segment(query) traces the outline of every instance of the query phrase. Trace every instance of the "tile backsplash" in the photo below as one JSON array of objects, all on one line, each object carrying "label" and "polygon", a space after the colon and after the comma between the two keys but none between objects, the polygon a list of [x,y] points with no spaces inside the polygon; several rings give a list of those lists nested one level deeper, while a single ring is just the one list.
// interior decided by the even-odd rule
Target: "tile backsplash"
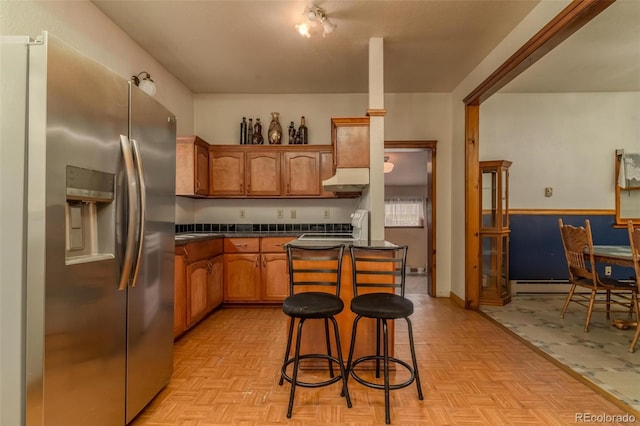
[{"label": "tile backsplash", "polygon": [[196,224],[175,224],[175,234],[184,233],[200,233],[217,232],[224,233],[279,232],[345,232],[352,233],[352,225],[349,223],[334,223],[288,224],[225,224],[200,223]]}]

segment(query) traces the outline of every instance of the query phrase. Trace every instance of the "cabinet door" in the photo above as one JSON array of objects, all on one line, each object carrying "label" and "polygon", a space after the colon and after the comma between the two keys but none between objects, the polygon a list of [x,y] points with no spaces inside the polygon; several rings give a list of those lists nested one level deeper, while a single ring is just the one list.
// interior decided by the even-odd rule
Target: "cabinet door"
[{"label": "cabinet door", "polygon": [[186,303],[185,260],[183,254],[176,254],[174,257],[175,270],[174,268],[174,338],[182,334],[187,329],[186,310]]},{"label": "cabinet door", "polygon": [[231,150],[225,151],[214,149],[209,152],[210,176],[210,191],[211,195],[244,195],[244,152]]},{"label": "cabinet door", "polygon": [[247,182],[246,191],[246,195],[251,196],[277,196],[281,195],[280,160],[280,154],[277,152],[250,152],[246,154],[246,178]]},{"label": "cabinet door", "polygon": [[332,138],[334,146],[334,160],[336,167],[347,168],[368,168],[370,164],[369,117],[357,117],[355,118],[332,118]]},{"label": "cabinet door", "polygon": [[194,192],[199,195],[209,195],[209,153],[208,148],[199,145],[195,145],[195,170],[194,177],[195,175]]},{"label": "cabinet door", "polygon": [[334,176],[333,157],[333,152],[329,151],[321,151],[320,154],[320,177],[321,197],[335,197],[335,193],[331,191],[325,191],[322,186],[322,181],[326,180]]},{"label": "cabinet door", "polygon": [[320,196],[320,170],[319,151],[314,152],[284,152],[284,165],[285,171],[284,175],[285,191],[286,196]]},{"label": "cabinet door", "polygon": [[209,260],[206,259],[195,262],[186,265],[187,291],[187,304],[186,308],[187,316],[187,327],[190,327],[207,313],[207,293],[209,269]]},{"label": "cabinet door", "polygon": [[178,137],[176,148],[176,195],[209,195],[209,144],[197,136],[190,136],[188,137]]},{"label": "cabinet door", "polygon": [[259,253],[254,253],[250,254],[224,254],[224,302],[257,302],[260,298],[259,286],[260,282]]},{"label": "cabinet door", "polygon": [[221,304],[223,299],[223,282],[224,278],[223,273],[223,255],[219,255],[210,260],[209,265],[208,288],[207,305],[208,303],[208,311],[213,310]]},{"label": "cabinet door", "polygon": [[289,279],[287,259],[287,255],[283,253],[270,253],[261,255],[262,265],[262,300],[267,301],[282,302],[289,294]]}]

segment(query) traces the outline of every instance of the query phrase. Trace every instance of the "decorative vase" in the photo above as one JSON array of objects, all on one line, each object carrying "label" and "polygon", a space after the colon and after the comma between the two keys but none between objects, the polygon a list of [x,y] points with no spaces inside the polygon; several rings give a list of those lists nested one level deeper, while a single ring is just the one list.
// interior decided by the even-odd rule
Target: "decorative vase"
[{"label": "decorative vase", "polygon": [[279,112],[271,112],[272,119],[268,129],[268,138],[269,144],[282,144],[282,129],[281,125],[279,121]]},{"label": "decorative vase", "polygon": [[262,125],[260,121],[260,118],[256,118],[256,121],[254,125],[254,131],[253,135],[252,144],[264,144],[264,139],[262,135]]}]

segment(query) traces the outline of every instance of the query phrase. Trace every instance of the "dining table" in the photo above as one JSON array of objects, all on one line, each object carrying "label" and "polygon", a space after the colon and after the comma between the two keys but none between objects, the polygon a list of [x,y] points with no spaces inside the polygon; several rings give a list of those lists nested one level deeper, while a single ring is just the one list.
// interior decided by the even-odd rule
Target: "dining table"
[{"label": "dining table", "polygon": [[[594,259],[596,263],[601,263],[633,268],[634,266],[634,262],[630,245],[594,245],[593,248]],[[612,325],[620,329],[638,328],[638,321],[627,320],[623,319],[612,319]],[[635,345],[632,344],[630,351],[633,351]]]},{"label": "dining table", "polygon": [[594,245],[593,249],[595,261],[598,263],[610,264],[615,265],[633,268],[633,259],[630,245]]}]

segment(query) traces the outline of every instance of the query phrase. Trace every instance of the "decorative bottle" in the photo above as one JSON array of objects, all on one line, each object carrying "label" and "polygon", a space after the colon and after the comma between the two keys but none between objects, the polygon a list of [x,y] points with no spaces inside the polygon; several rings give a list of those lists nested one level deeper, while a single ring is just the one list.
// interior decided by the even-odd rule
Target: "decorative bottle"
[{"label": "decorative bottle", "polygon": [[282,129],[281,125],[279,121],[279,112],[271,112],[272,119],[268,129],[268,140],[269,144],[282,144]]},{"label": "decorative bottle", "polygon": [[299,127],[298,131],[300,134],[300,143],[303,144],[308,144],[308,130],[305,124],[305,118],[303,115],[301,118],[301,123]]},{"label": "decorative bottle", "polygon": [[294,144],[296,143],[295,139],[296,135],[296,131],[295,126],[293,121],[291,121],[288,129],[289,139],[288,143],[290,144]]},{"label": "decorative bottle", "polygon": [[246,117],[242,117],[242,121],[240,124],[240,144],[247,144],[247,126]]},{"label": "decorative bottle", "polygon": [[260,121],[260,118],[256,118],[256,122],[254,126],[253,140],[253,144],[264,144],[264,139],[262,135],[262,125]]},{"label": "decorative bottle", "polygon": [[253,120],[252,118],[249,118],[248,126],[247,131],[247,138],[246,143],[248,144],[252,144],[253,142],[253,135],[254,131]]}]

